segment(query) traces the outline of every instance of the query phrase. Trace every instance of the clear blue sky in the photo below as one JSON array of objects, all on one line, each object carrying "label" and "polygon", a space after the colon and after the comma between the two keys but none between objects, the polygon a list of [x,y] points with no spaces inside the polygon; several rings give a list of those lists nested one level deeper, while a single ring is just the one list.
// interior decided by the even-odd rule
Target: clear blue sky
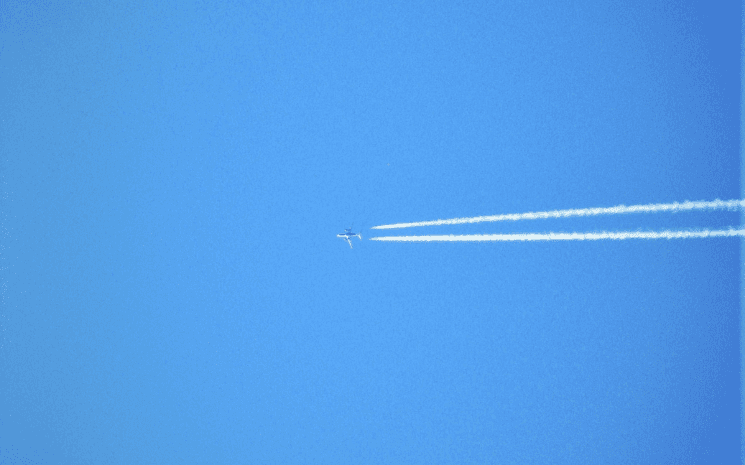
[{"label": "clear blue sky", "polygon": [[[388,243],[369,241],[377,224],[570,208],[739,198],[740,3],[681,1],[453,2],[49,2],[47,6],[11,0],[0,6],[0,148],[1,172],[0,453],[8,463],[120,464],[471,463],[731,463],[740,461],[739,300],[739,239],[541,243]],[[577,232],[737,227],[741,216],[725,211],[556,220],[427,228],[415,233]],[[351,226],[363,233],[352,251],[336,234]]]}]

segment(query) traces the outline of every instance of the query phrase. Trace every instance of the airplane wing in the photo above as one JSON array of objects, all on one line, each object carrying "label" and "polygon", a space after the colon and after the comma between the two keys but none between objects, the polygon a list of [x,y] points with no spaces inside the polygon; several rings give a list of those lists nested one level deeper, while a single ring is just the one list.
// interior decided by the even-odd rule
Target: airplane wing
[{"label": "airplane wing", "polygon": [[348,243],[349,243],[351,249],[352,247],[353,249],[352,244],[351,240],[348,239],[350,238],[345,238]]}]

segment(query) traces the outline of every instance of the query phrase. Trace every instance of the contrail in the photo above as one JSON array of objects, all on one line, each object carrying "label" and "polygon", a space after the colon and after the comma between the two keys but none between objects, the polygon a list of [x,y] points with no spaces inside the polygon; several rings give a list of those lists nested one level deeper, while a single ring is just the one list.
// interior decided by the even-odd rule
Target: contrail
[{"label": "contrail", "polygon": [[729,229],[727,230],[674,231],[648,232],[635,232],[631,231],[623,232],[573,233],[557,233],[551,232],[545,233],[503,234],[471,235],[439,235],[374,237],[370,240],[383,241],[412,242],[439,242],[443,241],[452,242],[487,241],[555,241],[592,240],[615,240],[638,239],[679,239],[725,237],[745,236],[745,229]]},{"label": "contrail", "polygon": [[686,201],[682,203],[656,204],[627,206],[621,205],[613,207],[603,208],[572,209],[514,214],[507,214],[429,221],[409,223],[402,223],[378,226],[371,229],[390,229],[425,226],[465,224],[470,223],[526,220],[535,219],[562,218],[580,216],[610,215],[632,213],[677,212],[695,210],[722,209],[734,210],[745,206],[745,200],[733,200],[723,201],[718,199],[713,201]]}]

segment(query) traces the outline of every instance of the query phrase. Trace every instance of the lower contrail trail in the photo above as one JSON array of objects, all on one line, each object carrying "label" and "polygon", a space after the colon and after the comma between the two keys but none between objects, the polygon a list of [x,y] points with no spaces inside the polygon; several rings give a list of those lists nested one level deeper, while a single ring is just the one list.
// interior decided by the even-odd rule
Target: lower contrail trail
[{"label": "lower contrail trail", "polygon": [[683,239],[745,236],[745,229],[729,229],[727,230],[674,231],[648,232],[608,232],[586,233],[534,233],[512,234],[464,235],[439,235],[374,237],[370,240],[383,241],[412,242],[440,242],[444,241],[451,242],[490,241],[548,241],[603,240],[650,239]]},{"label": "lower contrail trail", "polygon": [[378,226],[371,229],[390,229],[425,226],[462,224],[486,222],[511,221],[535,219],[562,218],[580,216],[610,215],[632,213],[677,212],[695,210],[724,209],[734,209],[745,207],[745,200],[733,200],[723,201],[718,199],[713,201],[687,201],[680,203],[638,205],[630,206],[619,205],[614,207],[602,208],[573,209],[523,213],[517,214],[507,214],[429,221],[409,223],[402,223]]}]

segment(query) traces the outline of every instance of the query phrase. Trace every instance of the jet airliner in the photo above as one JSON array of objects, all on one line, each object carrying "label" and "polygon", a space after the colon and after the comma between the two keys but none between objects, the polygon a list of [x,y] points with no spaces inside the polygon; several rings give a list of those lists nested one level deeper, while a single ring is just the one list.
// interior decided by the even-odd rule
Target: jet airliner
[{"label": "jet airliner", "polygon": [[349,229],[345,229],[345,232],[341,234],[338,234],[337,237],[342,238],[348,242],[350,246],[350,248],[354,248],[352,246],[352,242],[350,239],[353,237],[357,237],[361,240],[362,238],[360,233],[355,234],[353,233],[351,228],[347,228]]}]

